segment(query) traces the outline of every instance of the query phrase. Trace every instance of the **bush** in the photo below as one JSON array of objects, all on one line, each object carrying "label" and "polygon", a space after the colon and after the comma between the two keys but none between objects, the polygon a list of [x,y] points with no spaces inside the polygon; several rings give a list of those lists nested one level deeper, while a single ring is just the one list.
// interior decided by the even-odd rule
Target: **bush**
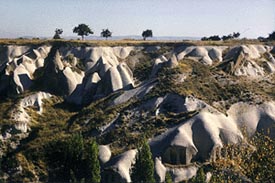
[{"label": "bush", "polygon": [[197,172],[196,176],[193,177],[190,182],[193,183],[205,183],[206,181],[206,176],[204,171],[203,168],[199,168]]},{"label": "bush", "polygon": [[246,175],[254,181],[267,182],[271,180],[275,180],[275,176],[274,172],[275,168],[275,141],[273,140],[269,137],[265,135],[258,133],[257,133],[252,140],[253,145],[257,148],[252,154],[251,157],[243,157],[245,161],[244,162],[244,168],[246,168]]},{"label": "bush", "polygon": [[261,133],[257,133],[250,142],[254,146],[242,145],[230,145],[226,146],[223,150],[226,155],[223,159],[219,160],[213,164],[214,171],[212,172],[213,176],[211,179],[212,182],[220,182],[220,180],[223,180],[235,182],[270,182],[270,180],[275,180],[275,176],[274,172],[275,168],[275,141],[269,137]]},{"label": "bush", "polygon": [[173,183],[171,175],[169,172],[167,172],[165,178],[165,183]]}]

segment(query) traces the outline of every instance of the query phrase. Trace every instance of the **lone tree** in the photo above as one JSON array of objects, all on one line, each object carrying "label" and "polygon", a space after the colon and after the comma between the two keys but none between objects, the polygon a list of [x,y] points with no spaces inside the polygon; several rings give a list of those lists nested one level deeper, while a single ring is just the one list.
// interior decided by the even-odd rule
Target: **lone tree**
[{"label": "lone tree", "polygon": [[152,157],[152,156],[149,145],[148,144],[145,140],[143,140],[142,145],[138,150],[138,152],[136,156],[136,161],[133,167],[132,168],[132,172],[131,176],[132,182],[149,183],[155,183],[154,174],[154,163]]},{"label": "lone tree", "polygon": [[147,37],[153,37],[153,35],[152,30],[146,29],[148,30],[143,31],[142,36],[145,41]]},{"label": "lone tree", "polygon": [[81,39],[84,40],[84,36],[88,36],[89,34],[93,34],[93,32],[89,27],[88,25],[84,24],[79,24],[79,25],[75,27],[74,26],[73,33],[76,33],[83,38]]},{"label": "lone tree", "polygon": [[101,33],[101,37],[105,37],[107,41],[107,38],[112,36],[112,32],[111,32],[107,29],[103,29]]},{"label": "lone tree", "polygon": [[56,28],[54,37],[52,38],[55,39],[61,39],[60,35],[63,33],[63,30],[58,28]]},{"label": "lone tree", "polygon": [[239,38],[240,34],[239,32],[235,32],[237,33],[233,32],[233,37],[235,38]]}]

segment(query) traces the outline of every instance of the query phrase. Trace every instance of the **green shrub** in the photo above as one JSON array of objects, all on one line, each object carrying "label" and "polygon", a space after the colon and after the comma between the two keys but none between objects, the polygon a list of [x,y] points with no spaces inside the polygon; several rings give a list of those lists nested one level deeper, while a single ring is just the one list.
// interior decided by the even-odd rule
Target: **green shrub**
[{"label": "green shrub", "polygon": [[165,183],[173,183],[171,175],[169,172],[166,172],[165,179]]},{"label": "green shrub", "polygon": [[196,176],[195,176],[189,181],[192,183],[205,183],[206,181],[206,176],[204,171],[203,168],[199,168],[197,172]]}]

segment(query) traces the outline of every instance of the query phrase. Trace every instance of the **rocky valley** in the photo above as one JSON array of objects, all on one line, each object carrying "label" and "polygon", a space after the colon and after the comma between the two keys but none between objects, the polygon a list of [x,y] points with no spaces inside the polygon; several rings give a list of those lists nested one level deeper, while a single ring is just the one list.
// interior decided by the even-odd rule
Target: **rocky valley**
[{"label": "rocky valley", "polygon": [[[228,147],[238,149],[242,147],[252,154],[259,148],[252,139],[260,133],[271,143],[271,149],[274,155],[275,125],[275,43],[244,43],[238,42],[231,44],[200,44],[192,42],[161,43],[117,45],[99,45],[73,44],[55,41],[50,43],[36,44],[0,44],[0,152],[1,162],[0,181],[15,182],[60,182],[69,180],[58,177],[58,163],[52,158],[59,155],[58,142],[66,141],[72,134],[81,134],[84,140],[95,139],[99,146],[99,156],[102,182],[131,182],[131,168],[134,164],[138,146],[144,138],[149,144],[154,162],[155,175],[157,182],[165,182],[168,173],[174,182],[190,181],[202,167],[209,182],[216,172],[233,175],[241,182],[255,182],[265,180],[252,176],[244,170],[236,170],[237,161],[227,160],[226,156],[234,151]],[[275,168],[274,157],[271,164]]]}]

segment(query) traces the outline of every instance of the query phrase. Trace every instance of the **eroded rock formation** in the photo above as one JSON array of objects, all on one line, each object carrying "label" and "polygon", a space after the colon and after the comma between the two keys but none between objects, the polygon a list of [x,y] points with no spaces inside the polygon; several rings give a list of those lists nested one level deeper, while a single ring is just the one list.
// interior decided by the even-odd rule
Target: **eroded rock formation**
[{"label": "eroded rock formation", "polygon": [[[15,107],[11,112],[11,119],[15,122],[13,128],[27,134],[32,130],[30,126],[31,117],[28,113],[28,107],[35,108],[39,114],[43,115],[42,104],[44,99],[48,99],[53,95],[57,95],[64,99],[65,104],[70,103],[83,107],[98,102],[101,98],[103,105],[93,106],[92,110],[76,111],[68,122],[67,129],[77,121],[77,129],[84,128],[86,133],[97,138],[103,138],[102,142],[108,142],[99,146],[99,157],[102,169],[102,182],[131,182],[130,170],[135,161],[136,149],[131,148],[124,152],[114,155],[112,147],[120,144],[114,138],[105,140],[116,135],[112,132],[118,128],[120,132],[124,130],[135,136],[141,135],[142,128],[150,122],[155,130],[149,142],[155,162],[156,175],[162,183],[167,172],[173,175],[173,181],[178,182],[191,178],[199,168],[194,162],[214,161],[221,157],[221,149],[228,144],[247,144],[246,137],[243,132],[250,137],[257,132],[262,131],[275,140],[275,103],[270,86],[274,86],[273,75],[275,70],[274,47],[261,45],[219,46],[188,46],[184,45],[163,51],[161,46],[94,47],[38,46],[0,46],[0,91],[1,95],[28,95],[14,103]],[[257,90],[252,90],[248,87],[243,91],[239,91],[238,78],[242,78],[246,81],[259,81],[267,84],[261,86],[263,91]],[[162,68],[183,70],[184,79],[175,78],[180,74],[175,76],[167,75],[160,79],[158,74],[166,69]],[[149,75],[143,80],[138,80],[135,71],[136,66],[146,61],[146,68],[140,67]],[[185,85],[185,79],[193,77],[198,80],[189,80],[184,92],[176,90],[175,85],[169,85],[172,81],[178,84]],[[229,93],[211,96],[211,100],[206,96],[211,94],[213,87],[221,90],[228,87]],[[11,137],[11,129],[1,130],[0,140],[4,141]],[[187,62],[197,63],[199,68],[206,68],[210,74],[202,73]],[[199,95],[194,89],[209,91],[205,96]],[[201,74],[208,79],[203,80],[196,76]],[[76,113],[85,114],[90,117],[79,117]],[[168,83],[159,83],[165,79],[172,80]],[[213,78],[220,83],[212,85]],[[93,112],[103,116],[88,115]],[[190,86],[197,81],[197,87]],[[242,98],[248,97],[247,102]]]}]

